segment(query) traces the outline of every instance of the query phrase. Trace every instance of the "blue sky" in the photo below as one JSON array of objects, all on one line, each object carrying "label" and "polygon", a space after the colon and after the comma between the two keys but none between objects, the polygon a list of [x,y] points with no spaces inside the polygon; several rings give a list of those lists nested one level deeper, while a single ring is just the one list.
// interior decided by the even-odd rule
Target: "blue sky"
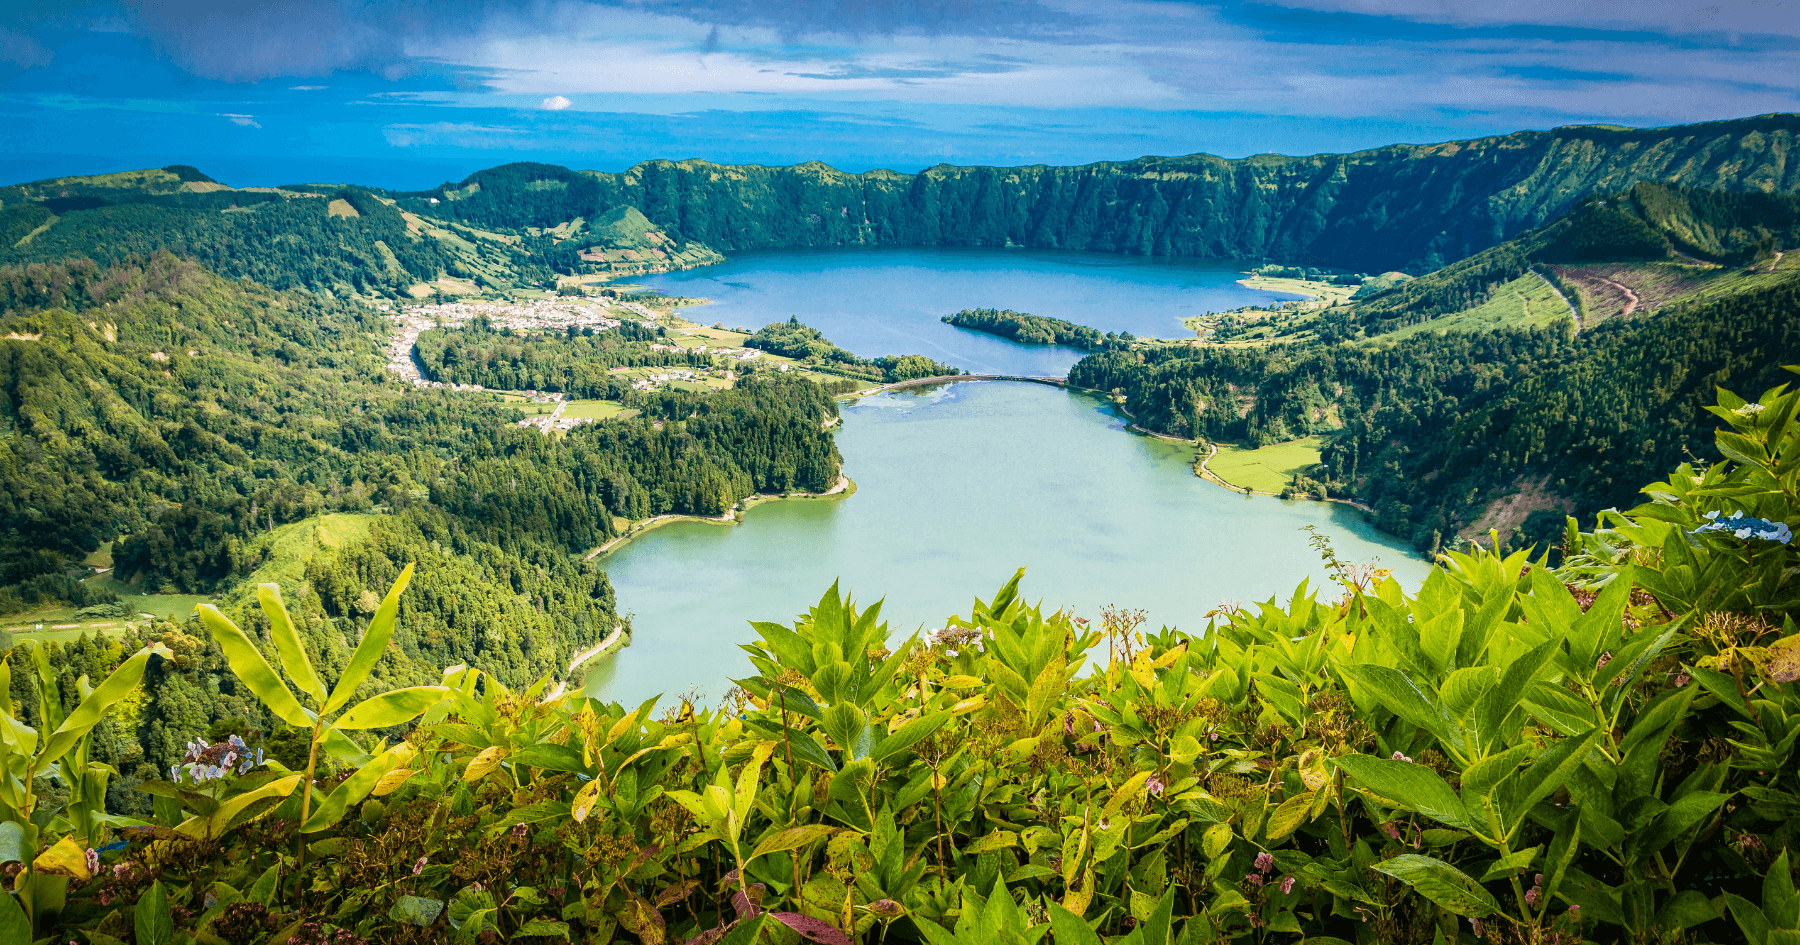
[{"label": "blue sky", "polygon": [[1156,154],[1344,151],[1583,123],[1663,125],[1800,109],[1800,2],[1449,2],[1445,0],[1277,0],[1261,3],[986,0],[551,0],[466,2],[307,0],[34,0],[0,8],[0,182],[187,162],[234,186],[310,181],[353,181],[393,187],[425,187],[509,160],[538,160],[613,171],[652,157],[780,164],[816,159],[850,171],[881,167],[910,171],[934,164],[1072,164]]}]

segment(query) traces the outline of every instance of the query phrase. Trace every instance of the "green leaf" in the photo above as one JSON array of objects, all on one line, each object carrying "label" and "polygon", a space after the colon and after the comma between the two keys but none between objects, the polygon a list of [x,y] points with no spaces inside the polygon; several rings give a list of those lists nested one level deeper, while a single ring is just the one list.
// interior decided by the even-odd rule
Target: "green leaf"
[{"label": "green leaf", "polygon": [[1483,882],[1498,879],[1503,879],[1513,875],[1516,871],[1528,868],[1541,850],[1541,846],[1535,846],[1525,850],[1516,851],[1500,859],[1491,865],[1481,878]]},{"label": "green leaf", "polygon": [[105,717],[110,708],[130,695],[140,681],[150,656],[155,653],[168,657],[173,654],[159,643],[140,650],[122,664],[86,697],[47,740],[35,763],[34,773],[41,771],[65,754]]},{"label": "green leaf", "polygon": [[871,761],[880,764],[897,755],[931,734],[953,717],[947,710],[916,718],[902,725],[899,729],[880,740],[869,757]]},{"label": "green leaf", "polygon": [[1528,767],[1516,772],[1503,781],[1500,795],[1508,820],[1516,824],[1534,806],[1556,791],[1582,762],[1589,744],[1599,731],[1597,727],[1577,737],[1562,739],[1541,755]]},{"label": "green leaf", "polygon": [[403,894],[387,912],[390,919],[399,922],[408,922],[422,927],[431,925],[443,911],[445,907],[445,901]]},{"label": "green leaf", "polygon": [[1507,716],[1522,702],[1540,671],[1550,662],[1561,646],[1562,636],[1556,636],[1533,649],[1524,656],[1512,661],[1507,665],[1498,685],[1487,693],[1475,713],[1483,747],[1493,746]]},{"label": "green leaf", "polygon": [[23,825],[15,821],[0,822],[0,865],[15,862],[24,862],[28,857],[28,846]]},{"label": "green leaf", "polygon": [[195,610],[221,647],[234,674],[283,721],[298,728],[311,729],[316,720],[303,707],[266,661],[259,650],[239,628],[210,604],[200,604]]},{"label": "green leaf", "polygon": [[149,890],[141,896],[134,909],[136,945],[170,945],[174,936],[173,922],[165,888],[159,881],[154,881]]},{"label": "green leaf", "polygon": [[1431,733],[1447,746],[1460,752],[1464,747],[1464,741],[1454,722],[1432,697],[1405,674],[1393,668],[1372,664],[1358,664],[1341,667],[1342,672],[1358,683],[1386,708],[1407,722]]},{"label": "green leaf", "polygon": [[1102,945],[1100,938],[1083,918],[1063,907],[1059,903],[1051,902],[1048,907],[1050,914],[1052,931],[1057,945]]},{"label": "green leaf", "polygon": [[396,622],[400,596],[410,582],[415,565],[409,562],[376,611],[361,641],[355,650],[323,709],[324,714],[334,712],[349,701],[385,652]]},{"label": "green leaf", "polygon": [[1334,764],[1396,806],[1426,815],[1450,826],[1481,833],[1479,826],[1471,822],[1468,812],[1453,790],[1433,771],[1415,763],[1357,755],[1349,755],[1332,760]]},{"label": "green leaf", "polygon": [[289,677],[305,692],[313,696],[316,705],[323,705],[327,698],[325,689],[315,672],[281,598],[279,587],[271,582],[257,585],[257,597],[261,608],[270,621],[270,634]]},{"label": "green leaf", "polygon": [[1229,846],[1233,837],[1233,831],[1229,823],[1218,823],[1211,826],[1204,832],[1202,840],[1204,852],[1209,859],[1217,859]]},{"label": "green leaf", "polygon": [[1793,929],[1800,926],[1800,901],[1797,897],[1789,866],[1788,850],[1784,848],[1782,853],[1769,868],[1764,879],[1762,908],[1767,918],[1776,928]]},{"label": "green leaf", "polygon": [[31,923],[15,897],[5,890],[0,890],[0,942],[17,943],[29,943],[33,940]]},{"label": "green leaf", "polygon": [[1771,928],[1769,921],[1761,909],[1736,894],[1725,892],[1724,897],[1728,909],[1750,945],[1765,945]]},{"label": "green leaf", "polygon": [[1041,727],[1050,709],[1064,690],[1066,684],[1067,666],[1065,658],[1059,657],[1050,662],[1038,675],[1031,685],[1024,706],[1028,727],[1034,731]]},{"label": "green leaf", "polygon": [[770,835],[759,842],[749,859],[755,859],[770,853],[790,851],[806,846],[830,835],[834,831],[830,826],[818,824],[787,828]]},{"label": "green leaf", "polygon": [[1498,902],[1473,879],[1446,862],[1418,854],[1405,854],[1374,865],[1374,869],[1406,883],[1428,899],[1451,912],[1467,917],[1480,918],[1499,910]]},{"label": "green leaf", "polygon": [[342,818],[350,806],[363,800],[382,777],[410,759],[416,753],[410,745],[404,742],[378,755],[361,767],[347,779],[336,787],[312,813],[299,830],[303,833],[311,833],[328,828]]},{"label": "green leaf", "polygon": [[1728,794],[1702,791],[1695,791],[1678,799],[1659,815],[1648,828],[1631,834],[1627,839],[1627,848],[1641,856],[1647,856],[1660,850],[1698,824],[1732,796]]},{"label": "green leaf", "polygon": [[450,694],[450,689],[440,686],[426,686],[392,690],[373,697],[358,704],[347,711],[333,723],[336,728],[353,730],[397,726],[411,721]]},{"label": "green leaf", "polygon": [[1695,890],[1684,890],[1667,902],[1657,914],[1656,925],[1666,929],[1686,929],[1720,917],[1713,903],[1705,894]]},{"label": "green leaf", "polygon": [[754,916],[743,918],[733,923],[729,930],[716,945],[751,945],[758,941],[768,916],[768,912],[761,912]]}]

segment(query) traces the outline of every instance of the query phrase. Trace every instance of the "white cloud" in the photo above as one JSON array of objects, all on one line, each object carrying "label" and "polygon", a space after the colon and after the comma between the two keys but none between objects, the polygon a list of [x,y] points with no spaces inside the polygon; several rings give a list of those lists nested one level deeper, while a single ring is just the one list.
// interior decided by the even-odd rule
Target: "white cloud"
[{"label": "white cloud", "polygon": [[322,85],[298,85],[290,87],[290,90],[303,91],[310,91],[323,90],[329,87]]},{"label": "white cloud", "polygon": [[573,102],[565,96],[559,94],[544,98],[539,107],[544,110],[555,111],[561,111],[567,109],[572,106]]},{"label": "white cloud", "polygon": [[253,115],[245,114],[220,113],[218,117],[225,117],[234,124],[245,127],[259,128],[263,127],[259,123],[255,121]]}]

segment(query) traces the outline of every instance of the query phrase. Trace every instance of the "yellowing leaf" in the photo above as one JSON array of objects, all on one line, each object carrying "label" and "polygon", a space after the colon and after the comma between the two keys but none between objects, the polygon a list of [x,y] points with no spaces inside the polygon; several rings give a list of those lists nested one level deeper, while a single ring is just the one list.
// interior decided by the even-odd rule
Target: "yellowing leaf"
[{"label": "yellowing leaf", "polygon": [[968,675],[958,674],[950,676],[943,680],[943,685],[952,688],[974,688],[986,686],[986,682],[978,677]]},{"label": "yellowing leaf", "polygon": [[952,714],[961,715],[984,707],[986,703],[985,695],[977,695],[957,702],[951,709]]},{"label": "yellowing leaf", "polygon": [[373,796],[379,797],[388,795],[397,789],[414,775],[418,773],[417,770],[402,768],[388,772],[380,778],[371,792]]},{"label": "yellowing leaf", "polygon": [[597,778],[588,782],[577,794],[572,804],[571,813],[574,820],[579,823],[584,821],[597,803],[604,785],[601,779]]},{"label": "yellowing leaf", "polygon": [[511,750],[503,746],[492,746],[482,751],[471,760],[462,776],[464,781],[473,782],[485,776],[497,768]]},{"label": "yellowing leaf", "polygon": [[84,881],[92,878],[92,873],[88,870],[85,850],[71,836],[65,836],[62,840],[47,849],[32,862],[34,870],[54,875],[67,876]]},{"label": "yellowing leaf", "polygon": [[1272,842],[1285,838],[1299,828],[1306,820],[1312,804],[1313,795],[1302,793],[1289,798],[1276,808],[1269,818],[1265,830],[1265,837]]}]

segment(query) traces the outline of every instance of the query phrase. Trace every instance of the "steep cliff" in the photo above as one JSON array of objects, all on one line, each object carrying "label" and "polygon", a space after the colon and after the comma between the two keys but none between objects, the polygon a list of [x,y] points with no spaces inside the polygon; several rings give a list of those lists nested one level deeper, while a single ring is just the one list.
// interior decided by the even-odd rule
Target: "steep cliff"
[{"label": "steep cliff", "polygon": [[1624,190],[1639,180],[1658,180],[1721,190],[1790,193],[1800,190],[1800,164],[1789,160],[1800,131],[1800,115],[1769,116],[1658,129],[1579,126],[1432,145],[1397,145],[1351,154],[1293,157],[1265,154],[1236,160],[1200,155],[1061,167],[935,167],[914,175],[879,170],[850,175],[814,161],[786,168],[651,160],[618,174],[573,171],[549,165],[508,165],[479,172],[459,184],[401,199],[444,214],[485,226],[542,227],[621,205],[634,206],[677,239],[699,241],[721,250],[871,245],[1030,247],[1141,254],[1268,258],[1372,272],[1405,268],[1423,272],[1479,251],[1545,223],[1588,194]]}]

